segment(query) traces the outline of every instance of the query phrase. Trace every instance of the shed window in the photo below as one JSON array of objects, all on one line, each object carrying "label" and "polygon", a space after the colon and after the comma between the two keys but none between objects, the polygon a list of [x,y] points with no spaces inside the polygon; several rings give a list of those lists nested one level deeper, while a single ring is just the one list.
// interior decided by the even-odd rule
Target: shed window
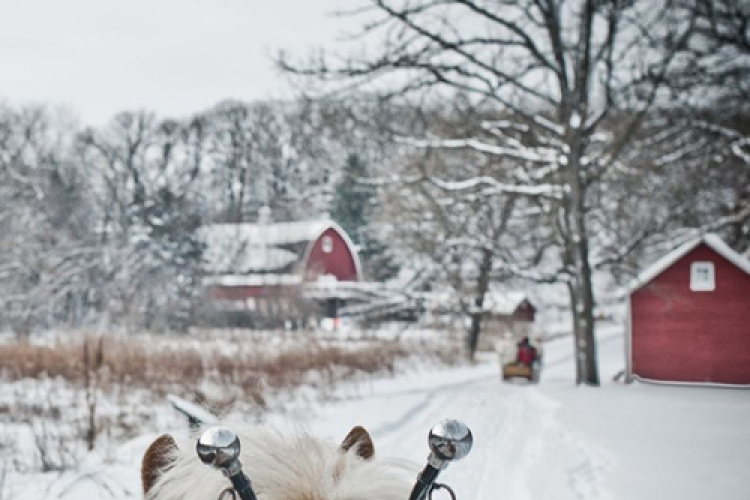
[{"label": "shed window", "polygon": [[321,245],[323,252],[327,253],[331,253],[333,249],[333,240],[331,236],[324,236],[322,239]]},{"label": "shed window", "polygon": [[713,262],[694,262],[691,264],[690,287],[691,291],[715,291],[715,275]]}]

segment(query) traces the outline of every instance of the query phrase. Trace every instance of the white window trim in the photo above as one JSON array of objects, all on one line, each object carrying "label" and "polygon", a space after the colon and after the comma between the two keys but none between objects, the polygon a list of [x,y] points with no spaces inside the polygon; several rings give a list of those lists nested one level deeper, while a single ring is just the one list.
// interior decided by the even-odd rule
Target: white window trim
[{"label": "white window trim", "polygon": [[714,291],[716,287],[715,270],[714,263],[709,261],[696,261],[691,263],[690,272],[690,290],[696,292],[707,292]]},{"label": "white window trim", "polygon": [[323,236],[321,243],[321,248],[324,253],[331,253],[333,250],[333,239],[331,236],[325,235],[327,236]]}]

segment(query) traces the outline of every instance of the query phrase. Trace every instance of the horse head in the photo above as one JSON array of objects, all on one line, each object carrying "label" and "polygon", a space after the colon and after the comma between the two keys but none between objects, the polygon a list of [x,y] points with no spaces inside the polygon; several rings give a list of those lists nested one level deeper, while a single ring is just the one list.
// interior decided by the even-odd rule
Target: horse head
[{"label": "horse head", "polygon": [[[318,438],[299,430],[291,432],[267,427],[239,425],[233,427],[233,432],[242,443],[242,451],[237,448],[238,458],[244,466],[259,500],[404,500],[408,498],[416,469],[402,461],[383,460],[375,456],[375,449],[369,433],[363,427],[354,427],[338,445]],[[162,435],[150,445],[143,457],[141,473],[145,500],[226,500],[236,497],[226,478],[200,463],[192,446],[180,447],[170,435]]]},{"label": "horse head", "polygon": [[[211,427],[196,442],[197,461],[194,454],[183,452],[171,436],[165,435],[154,441],[144,455],[142,466],[143,489],[146,500],[414,500],[426,500],[435,488],[446,488],[455,500],[455,495],[449,487],[436,483],[437,476],[453,461],[465,457],[472,448],[473,438],[468,426],[456,420],[446,420],[431,428],[428,438],[430,450],[426,465],[413,481],[415,470],[404,463],[376,459],[372,439],[363,427],[354,427],[338,446],[316,438],[304,432],[291,433],[262,427],[240,427],[238,432],[224,427]],[[198,462],[221,470],[233,485],[228,488],[226,479]],[[242,469],[242,463],[249,465],[249,478]]]}]

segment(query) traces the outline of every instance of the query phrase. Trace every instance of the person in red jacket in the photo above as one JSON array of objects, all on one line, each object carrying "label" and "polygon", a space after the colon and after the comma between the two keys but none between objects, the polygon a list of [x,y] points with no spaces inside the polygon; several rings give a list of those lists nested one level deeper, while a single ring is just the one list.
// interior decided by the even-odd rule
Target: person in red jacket
[{"label": "person in red jacket", "polygon": [[528,337],[524,337],[517,343],[517,353],[516,362],[527,366],[531,368],[537,357],[537,350],[530,342]]}]

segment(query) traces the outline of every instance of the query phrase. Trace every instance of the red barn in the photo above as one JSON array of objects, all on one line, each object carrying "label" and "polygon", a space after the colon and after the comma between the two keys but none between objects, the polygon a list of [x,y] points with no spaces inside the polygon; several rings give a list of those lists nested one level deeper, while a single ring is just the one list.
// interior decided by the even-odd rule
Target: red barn
[{"label": "red barn", "polygon": [[750,385],[750,261],[733,250],[715,235],[706,235],[681,246],[658,261],[639,276],[629,294],[629,320],[626,343],[627,355],[627,378],[672,382]]},{"label": "red barn", "polygon": [[[268,309],[291,307],[299,304],[303,298],[307,286],[322,282],[328,290],[332,282],[348,282],[361,280],[361,266],[355,247],[342,228],[331,220],[308,220],[291,222],[248,224],[215,224],[202,228],[201,234],[206,245],[205,256],[205,280],[212,298],[226,309],[238,311],[257,311],[280,316],[279,311]],[[315,298],[321,299],[319,291]]]}]

